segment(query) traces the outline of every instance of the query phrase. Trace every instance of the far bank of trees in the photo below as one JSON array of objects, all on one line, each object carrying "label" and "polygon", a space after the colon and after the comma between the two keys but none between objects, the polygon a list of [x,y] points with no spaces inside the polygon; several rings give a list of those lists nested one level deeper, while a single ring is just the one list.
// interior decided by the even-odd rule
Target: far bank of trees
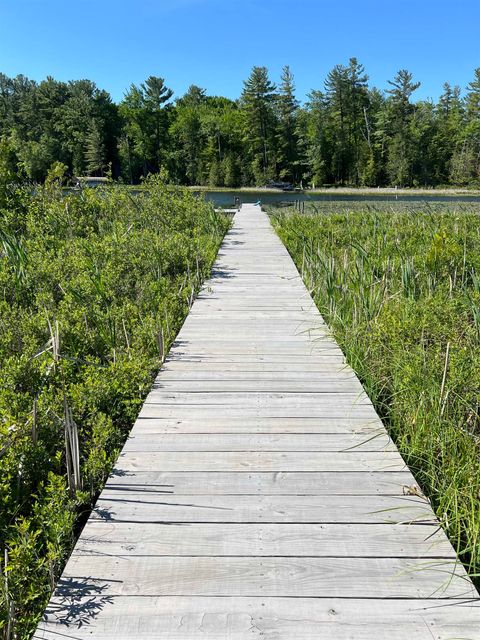
[{"label": "far bank of trees", "polygon": [[63,163],[69,175],[109,175],[128,183],[137,183],[149,174],[163,172],[171,181],[180,184],[234,187],[264,184],[272,180],[283,180],[299,185],[405,186],[480,185],[480,67],[474,71],[472,80],[464,90],[446,83],[438,102],[414,99],[420,83],[408,70],[400,70],[383,91],[369,85],[365,69],[354,57],[345,65],[337,65],[329,72],[322,89],[313,89],[304,105],[296,98],[294,76],[286,65],[277,84],[271,79],[266,67],[254,67],[237,100],[207,95],[203,88],[193,85],[178,99],[162,78],[151,76],[138,86],[131,85],[120,104],[115,104],[108,93],[88,80],[61,82],[50,77],[39,83],[20,75],[12,79],[0,73],[0,171],[20,172],[29,181],[43,181],[54,163]]}]

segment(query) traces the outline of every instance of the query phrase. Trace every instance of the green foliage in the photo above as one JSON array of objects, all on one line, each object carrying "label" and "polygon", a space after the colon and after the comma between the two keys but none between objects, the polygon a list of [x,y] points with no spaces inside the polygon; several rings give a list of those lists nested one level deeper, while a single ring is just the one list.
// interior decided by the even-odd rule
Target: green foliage
[{"label": "green foliage", "polygon": [[12,184],[17,180],[16,171],[16,161],[13,146],[11,142],[8,139],[0,137],[0,208],[6,205],[12,189]]},{"label": "green foliage", "polygon": [[102,132],[98,123],[94,121],[91,126],[86,141],[86,150],[85,157],[87,165],[87,171],[89,175],[98,176],[103,176],[106,168],[106,152]]},{"label": "green foliage", "polygon": [[122,143],[122,157],[124,165],[124,172],[127,178],[138,180],[140,176],[146,177],[151,173],[159,172],[166,160],[166,153],[169,111],[167,103],[173,95],[173,91],[165,86],[163,78],[151,76],[139,87],[132,84],[119,108],[119,112],[124,122],[124,137]]},{"label": "green foliage", "polygon": [[45,181],[45,186],[54,188],[63,185],[68,169],[68,168],[64,163],[56,161],[51,166],[46,176]]},{"label": "green foliage", "polygon": [[281,82],[277,98],[277,115],[278,119],[277,136],[278,159],[279,165],[278,173],[282,179],[296,184],[300,182],[302,172],[299,154],[299,141],[298,120],[299,104],[295,97],[295,90],[293,74],[288,66],[285,66],[282,71]]},{"label": "green foliage", "polygon": [[66,176],[104,175],[110,166],[111,178],[137,184],[148,175],[167,171],[173,183],[188,185],[237,186],[263,186],[269,180],[285,180],[299,186],[345,185],[362,186],[397,186],[478,185],[480,181],[480,69],[476,69],[463,97],[459,88],[446,84],[438,101],[412,101],[419,84],[408,70],[399,70],[385,92],[369,86],[365,67],[354,57],[345,64],[338,64],[328,73],[322,88],[312,90],[304,106],[296,99],[293,72],[285,65],[278,84],[271,81],[267,67],[254,66],[237,101],[207,95],[204,89],[192,84],[184,95],[172,102],[173,92],[161,77],[151,76],[139,85],[132,84],[119,104],[114,104],[107,93],[88,80],[59,82],[50,77],[38,84],[22,76],[10,78],[0,73],[0,199],[5,167],[35,182],[43,182],[54,161],[67,165]]},{"label": "green foliage", "polygon": [[204,201],[186,191],[165,185],[160,177],[149,178],[142,193],[132,197],[126,188],[86,189],[64,196],[60,188],[65,167],[57,163],[51,168],[45,187],[20,192],[11,208],[7,202],[0,223],[0,541],[2,578],[0,582],[0,637],[29,638],[74,542],[75,529],[80,517],[92,506],[127,436],[155,374],[188,311],[191,297],[208,273],[229,222]]},{"label": "green foliage", "polygon": [[330,141],[331,156],[330,161],[330,170],[336,182],[349,182],[355,184],[359,184],[361,171],[360,158],[365,152],[365,145],[369,139],[365,141],[362,133],[368,116],[367,111],[369,104],[367,86],[368,77],[365,73],[364,67],[355,58],[351,58],[348,67],[338,65],[328,74],[325,85],[327,104],[326,115],[327,135]]},{"label": "green foliage", "polygon": [[472,575],[478,577],[480,566],[480,421],[478,407],[480,392],[480,234],[477,213],[462,210],[455,212],[428,209],[422,210],[381,210],[371,209],[301,216],[293,213],[275,213],[274,220],[278,233],[287,246],[316,302],[351,364],[358,374],[396,443],[432,504],[444,528]]},{"label": "green foliage", "polygon": [[267,68],[254,66],[250,76],[244,83],[244,87],[241,98],[241,102],[244,119],[244,141],[248,150],[251,169],[256,184],[265,184],[266,181],[275,177],[276,169],[275,113],[274,108],[276,86],[269,80]]}]

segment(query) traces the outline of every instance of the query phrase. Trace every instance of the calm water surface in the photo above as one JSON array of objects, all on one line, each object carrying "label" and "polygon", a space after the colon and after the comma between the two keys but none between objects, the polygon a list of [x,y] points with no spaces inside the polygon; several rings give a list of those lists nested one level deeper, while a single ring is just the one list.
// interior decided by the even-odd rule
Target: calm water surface
[{"label": "calm water surface", "polygon": [[480,204],[480,196],[474,195],[458,195],[453,196],[439,195],[405,195],[385,194],[377,195],[317,194],[290,192],[266,193],[262,191],[242,192],[237,191],[221,192],[208,191],[202,192],[207,200],[212,201],[217,207],[225,207],[234,206],[236,197],[240,198],[240,203],[254,203],[259,201],[263,204],[286,204],[297,201],[314,202],[363,202],[371,204],[386,202],[392,203],[399,202],[406,202],[457,203],[461,202],[466,203]]}]

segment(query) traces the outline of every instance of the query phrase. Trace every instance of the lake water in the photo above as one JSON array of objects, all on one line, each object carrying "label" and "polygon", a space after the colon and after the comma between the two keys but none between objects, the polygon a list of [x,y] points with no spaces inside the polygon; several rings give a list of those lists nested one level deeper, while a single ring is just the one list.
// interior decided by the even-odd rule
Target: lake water
[{"label": "lake water", "polygon": [[281,192],[275,193],[260,191],[250,191],[246,192],[234,191],[224,192],[206,191],[202,192],[206,199],[213,202],[216,207],[234,207],[236,197],[240,198],[240,203],[254,203],[259,201],[263,204],[288,204],[296,201],[315,202],[363,202],[371,204],[376,203],[414,202],[449,203],[467,203],[480,204],[480,195],[456,195],[452,196],[442,195],[414,195],[378,194],[359,195],[353,194],[319,194],[304,192]]}]

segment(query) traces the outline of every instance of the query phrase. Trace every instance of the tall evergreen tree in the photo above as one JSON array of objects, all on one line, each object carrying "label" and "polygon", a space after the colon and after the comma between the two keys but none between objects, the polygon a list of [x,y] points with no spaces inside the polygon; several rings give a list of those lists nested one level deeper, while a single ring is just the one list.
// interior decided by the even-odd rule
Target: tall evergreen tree
[{"label": "tall evergreen tree", "polygon": [[461,98],[459,86],[452,87],[447,81],[443,86],[443,92],[435,108],[435,117],[436,128],[431,142],[430,149],[435,156],[434,160],[435,166],[434,178],[436,183],[443,184],[447,184],[452,170],[452,164],[458,145],[459,145],[464,118],[464,107]]},{"label": "tall evergreen tree", "polygon": [[328,73],[325,83],[325,91],[327,102],[327,114],[328,118],[327,133],[332,154],[329,163],[333,181],[342,183],[346,180],[352,152],[348,139],[347,105],[348,99],[348,73],[346,68],[342,65],[337,65]]},{"label": "tall evergreen tree", "polygon": [[164,79],[156,76],[149,76],[145,82],[141,86],[144,107],[148,115],[149,130],[149,135],[151,143],[151,156],[154,172],[159,171],[161,165],[162,155],[162,148],[165,141],[165,136],[167,128],[167,124],[164,111],[164,106],[170,99],[173,95],[173,91],[165,86]]},{"label": "tall evergreen tree", "polygon": [[388,159],[387,169],[389,177],[391,183],[400,186],[411,185],[413,177],[412,172],[413,152],[414,154],[411,126],[411,122],[415,107],[410,101],[410,97],[419,86],[421,82],[413,82],[413,76],[409,71],[402,69],[396,75],[393,81],[388,81],[392,88],[386,91],[390,96],[388,103],[389,126]]},{"label": "tall evergreen tree", "polygon": [[241,98],[241,103],[244,115],[244,139],[247,149],[251,173],[257,184],[261,184],[268,180],[276,177],[276,151],[275,136],[276,126],[274,108],[276,86],[269,80],[267,68],[254,66],[249,77],[244,83],[244,87]]},{"label": "tall evergreen tree", "polygon": [[[221,181],[219,185],[231,187],[239,186],[242,182],[242,167],[248,164],[248,159],[244,154],[243,134],[244,126],[243,114],[237,103],[223,97],[208,97],[202,119],[202,130],[206,138],[206,145],[204,155],[207,167],[218,165],[217,175]],[[245,179],[244,184],[250,184],[249,180]],[[210,184],[212,181],[212,175],[210,171]],[[249,167],[246,173],[250,173]]]},{"label": "tall evergreen tree", "polygon": [[455,183],[464,184],[478,183],[480,180],[480,68],[476,68],[474,72],[474,79],[468,84],[465,104],[466,110],[466,121],[456,151],[452,160],[452,177]]},{"label": "tall evergreen tree", "polygon": [[332,155],[331,148],[331,138],[328,134],[328,104],[325,94],[318,90],[314,90],[309,94],[305,112],[305,118],[302,118],[302,122],[305,133],[306,141],[306,151],[305,156],[306,162],[309,168],[308,176],[314,186],[321,186],[329,180],[330,176],[330,159]]},{"label": "tall evergreen tree", "polygon": [[86,140],[86,150],[85,154],[87,166],[87,172],[91,175],[103,176],[106,166],[106,151],[103,137],[101,124],[98,121],[94,120],[91,124],[88,136]]},{"label": "tall evergreen tree", "polygon": [[191,185],[203,184],[203,153],[205,142],[202,130],[202,114],[206,101],[206,92],[196,85],[191,85],[185,95],[177,100],[173,122],[170,128],[172,143],[177,153],[171,159],[173,166],[173,173],[177,179]]},{"label": "tall evergreen tree", "polygon": [[146,177],[150,171],[149,156],[149,148],[148,129],[146,113],[143,104],[143,98],[141,90],[136,86],[132,84],[126,93],[119,107],[119,112],[123,122],[123,126],[122,137],[119,143],[119,150],[123,167],[123,175],[131,182],[136,182],[142,175]]},{"label": "tall evergreen tree", "polygon": [[357,184],[362,180],[363,166],[367,161],[369,156],[365,116],[365,111],[368,105],[368,90],[367,83],[368,77],[365,73],[364,67],[354,58],[350,58],[348,66],[336,65],[328,75],[325,82],[325,90],[327,109],[327,136],[330,142],[331,156],[329,164],[332,181],[353,184]]},{"label": "tall evergreen tree", "polygon": [[124,161],[128,163],[126,174],[134,179],[159,171],[162,163],[166,156],[167,136],[169,124],[167,115],[165,111],[165,105],[173,95],[173,91],[165,86],[163,78],[151,76],[138,87],[132,84],[126,93],[120,107],[120,114],[123,119],[124,126],[120,152]]},{"label": "tall evergreen tree", "polygon": [[384,163],[385,147],[384,112],[384,104],[385,100],[382,92],[375,88],[368,90],[367,104],[363,108],[363,114],[365,125],[363,131],[366,146],[364,146],[364,156],[362,160],[360,181],[362,185],[370,187],[380,185],[384,180]]},{"label": "tall evergreen tree", "polygon": [[298,144],[297,125],[299,104],[295,97],[295,93],[294,78],[289,66],[285,66],[282,71],[281,80],[277,97],[278,126],[277,135],[278,158],[280,178],[296,183],[299,177],[298,154]]},{"label": "tall evergreen tree", "polygon": [[367,110],[369,102],[368,85],[368,77],[365,72],[364,66],[358,62],[356,58],[351,57],[347,69],[347,113],[349,129],[348,143],[353,151],[351,155],[351,163],[348,169],[347,180],[351,183],[358,185],[362,180],[363,170],[365,162],[370,158],[370,150],[368,147],[368,119]]}]

